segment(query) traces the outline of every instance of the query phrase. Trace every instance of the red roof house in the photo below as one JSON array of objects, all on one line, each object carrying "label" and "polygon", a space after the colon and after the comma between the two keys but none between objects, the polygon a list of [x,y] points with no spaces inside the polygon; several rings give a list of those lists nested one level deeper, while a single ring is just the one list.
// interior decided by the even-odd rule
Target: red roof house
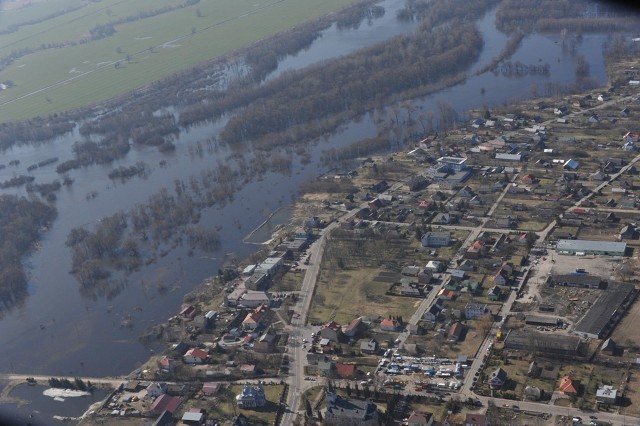
[{"label": "red roof house", "polygon": [[385,319],[381,321],[380,325],[380,329],[384,331],[397,331],[399,325],[397,320],[389,319]]},{"label": "red roof house", "polygon": [[567,394],[577,394],[578,392],[577,390],[579,385],[577,381],[574,380],[569,376],[568,375],[561,378],[559,388],[560,392]]},{"label": "red roof house", "polygon": [[150,411],[155,414],[160,414],[165,410],[173,414],[181,404],[183,400],[179,397],[175,396],[170,396],[167,394],[163,394],[155,399],[150,407]]},{"label": "red roof house", "polygon": [[188,350],[185,354],[183,358],[185,363],[190,364],[198,364],[206,362],[208,358],[208,353],[200,348],[193,348]]},{"label": "red roof house", "polygon": [[337,363],[335,367],[336,367],[336,373],[338,377],[343,378],[354,378],[357,372],[357,368],[355,364],[351,364]]}]

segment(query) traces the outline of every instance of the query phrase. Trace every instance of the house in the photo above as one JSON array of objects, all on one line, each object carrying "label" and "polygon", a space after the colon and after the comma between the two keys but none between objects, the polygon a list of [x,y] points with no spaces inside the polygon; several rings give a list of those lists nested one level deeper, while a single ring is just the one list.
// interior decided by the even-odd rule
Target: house
[{"label": "house", "polygon": [[263,291],[246,291],[240,298],[238,301],[238,304],[248,308],[255,308],[263,304],[269,306],[271,301],[270,297]]},{"label": "house", "polygon": [[533,378],[539,378],[542,371],[542,369],[534,359],[529,365],[528,371],[527,372],[527,376]]},{"label": "house", "polygon": [[165,373],[171,373],[174,371],[175,367],[175,360],[171,358],[166,356],[162,356],[162,357],[157,360],[159,361],[157,361],[160,372]]},{"label": "house", "polygon": [[196,314],[196,308],[191,305],[190,305],[183,307],[179,314],[181,317],[188,318],[194,318]]},{"label": "house", "polygon": [[468,259],[463,259],[460,263],[457,268],[459,270],[467,272],[471,272],[475,270],[475,265],[473,261]]},{"label": "house", "polygon": [[483,316],[487,314],[488,309],[486,304],[478,303],[469,303],[465,305],[465,318],[469,320],[478,318]]},{"label": "house", "polygon": [[633,224],[628,224],[623,227],[620,231],[619,235],[619,239],[633,239],[637,237],[638,235],[638,231],[635,225]]},{"label": "house", "polygon": [[474,413],[466,413],[465,419],[464,422],[464,426],[489,426],[489,422],[486,415]]},{"label": "house", "polygon": [[435,215],[432,221],[432,223],[436,224],[445,225],[453,223],[453,216],[449,213],[442,213],[442,212]]},{"label": "house", "polygon": [[464,327],[462,323],[458,321],[455,321],[450,327],[447,333],[449,341],[456,342],[459,340],[464,329]]},{"label": "house", "polygon": [[571,378],[570,376],[566,375],[561,378],[559,387],[559,391],[565,394],[571,394],[575,395],[578,393],[578,389],[579,383]]},{"label": "house", "polygon": [[360,332],[362,328],[363,324],[361,318],[354,318],[344,330],[343,333],[346,336],[350,338],[356,337]]},{"label": "house", "polygon": [[182,398],[175,396],[171,396],[165,393],[156,398],[153,402],[150,407],[150,412],[157,415],[167,411],[171,413],[174,413],[182,403]]},{"label": "house", "polygon": [[409,277],[417,277],[420,272],[421,272],[421,268],[417,266],[404,266],[401,271],[401,275]]},{"label": "house", "polygon": [[262,384],[255,385],[245,384],[241,393],[236,396],[236,402],[239,407],[244,409],[259,408],[264,406],[267,402],[265,396],[264,390]]},{"label": "house", "polygon": [[257,370],[255,364],[242,364],[239,369],[240,373],[244,376],[248,376],[255,375]]},{"label": "house", "polygon": [[617,395],[617,389],[615,389],[609,385],[605,385],[597,388],[596,398],[596,402],[599,404],[613,405],[616,403]]},{"label": "house", "polygon": [[432,322],[436,322],[442,310],[442,305],[435,303],[437,304],[434,304],[424,313],[423,318],[424,320]]},{"label": "house", "polygon": [[509,215],[508,216],[498,217],[496,217],[495,222],[497,227],[502,228],[512,228],[516,226],[517,224],[517,217],[513,217]]},{"label": "house", "polygon": [[339,425],[348,425],[377,426],[379,422],[377,407],[370,399],[363,401],[344,398],[338,396],[332,386],[328,385],[325,395],[326,410],[324,413],[324,425],[338,426]]},{"label": "house", "polygon": [[441,271],[445,270],[446,266],[440,261],[429,261],[425,267],[426,270],[429,270],[434,272],[435,273],[441,272]]},{"label": "house", "polygon": [[501,368],[498,368],[492,372],[489,376],[488,380],[487,380],[489,384],[492,389],[500,389],[506,382],[507,378],[507,374],[505,370]]},{"label": "house", "polygon": [[186,411],[183,415],[181,419],[182,424],[189,425],[203,425],[206,418],[206,415],[204,409],[196,408],[191,408],[190,410]]},{"label": "house", "polygon": [[579,162],[573,159],[570,159],[566,161],[563,166],[564,169],[575,170],[579,167]]},{"label": "house", "polygon": [[448,301],[454,300],[457,296],[458,295],[456,291],[447,289],[446,288],[442,288],[438,293],[437,297],[441,300],[450,300]]},{"label": "house", "polygon": [[615,354],[617,349],[617,345],[613,339],[609,338],[604,341],[600,350],[603,354],[609,355],[613,355]]},{"label": "house", "polygon": [[334,342],[339,342],[343,336],[342,327],[334,321],[330,321],[322,325],[319,333],[320,333],[321,338],[324,338]]},{"label": "house", "polygon": [[320,359],[317,364],[317,368],[319,373],[324,376],[327,377],[333,377],[333,374],[335,370],[335,363],[329,359]]},{"label": "house", "polygon": [[220,390],[221,388],[221,384],[216,382],[207,382],[203,384],[202,391],[203,394],[209,396],[217,394]]},{"label": "house", "polygon": [[209,356],[207,352],[199,348],[192,348],[185,353],[183,357],[184,362],[188,364],[201,364],[206,362]]},{"label": "house", "polygon": [[493,280],[495,285],[501,285],[499,286],[506,285],[506,284],[509,278],[509,275],[502,269],[501,269],[494,275]]},{"label": "house", "polygon": [[374,339],[372,338],[371,340],[365,341],[360,344],[360,350],[362,353],[374,355],[378,353],[379,347],[378,342]]},{"label": "house", "polygon": [[449,245],[451,241],[451,232],[430,232],[425,233],[421,240],[422,246],[425,247],[444,247]]},{"label": "house", "polygon": [[485,243],[480,240],[476,240],[471,245],[466,251],[464,257],[467,259],[477,259],[481,258],[484,254],[485,250]]},{"label": "house", "polygon": [[421,326],[418,324],[409,324],[407,327],[407,329],[410,335],[423,335],[425,331],[422,326]]},{"label": "house", "polygon": [[354,364],[337,363],[335,367],[336,375],[340,378],[344,379],[348,379],[355,378],[357,373],[357,366]]},{"label": "house", "polygon": [[331,340],[327,338],[321,338],[318,344],[319,345],[322,352],[325,353],[329,353],[331,350]]},{"label": "house", "polygon": [[380,324],[380,329],[384,331],[389,331],[393,332],[398,331],[399,327],[399,323],[397,320],[393,319],[383,319]]},{"label": "house", "polygon": [[244,330],[254,330],[260,326],[265,318],[265,314],[268,312],[269,308],[267,305],[262,304],[256,308],[246,316],[242,323]]},{"label": "house", "polygon": [[487,298],[492,301],[497,301],[500,299],[502,292],[501,288],[496,285],[489,290],[487,294]]},{"label": "house", "polygon": [[153,382],[148,386],[146,390],[147,396],[152,397],[150,398],[155,398],[165,393],[166,393],[166,383],[161,383]]},{"label": "house", "polygon": [[562,106],[555,108],[553,112],[554,112],[554,115],[561,116],[566,115],[569,111],[567,107],[565,106]]},{"label": "house", "polygon": [[533,386],[526,386],[524,391],[525,397],[527,400],[534,401],[538,401],[542,398],[543,392],[540,388]]},{"label": "house", "polygon": [[412,411],[407,420],[405,424],[408,426],[429,426],[433,425],[434,418],[433,413],[420,411]]}]

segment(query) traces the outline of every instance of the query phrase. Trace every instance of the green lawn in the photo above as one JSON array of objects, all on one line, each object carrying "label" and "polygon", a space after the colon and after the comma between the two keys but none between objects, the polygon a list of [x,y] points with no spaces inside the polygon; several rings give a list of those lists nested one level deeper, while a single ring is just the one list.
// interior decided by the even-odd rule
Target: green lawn
[{"label": "green lawn", "polygon": [[[273,0],[258,3],[254,0],[207,0],[194,5],[151,17],[117,25],[115,34],[97,41],[54,49],[40,50],[17,59],[11,65],[0,71],[0,82],[12,81],[16,86],[0,93],[0,122],[67,110],[113,97],[246,45],[355,2],[355,0]],[[104,0],[32,25],[23,25],[16,32],[0,36],[0,58],[6,58],[11,52],[26,48],[39,49],[42,44],[76,41],[88,35],[91,28],[126,17],[183,4],[184,0]],[[51,16],[53,2],[36,2],[31,6],[3,13],[0,29],[5,28],[12,23],[22,23]],[[78,2],[59,1],[62,10]],[[122,61],[122,68],[116,69],[114,65],[116,61]]]}]

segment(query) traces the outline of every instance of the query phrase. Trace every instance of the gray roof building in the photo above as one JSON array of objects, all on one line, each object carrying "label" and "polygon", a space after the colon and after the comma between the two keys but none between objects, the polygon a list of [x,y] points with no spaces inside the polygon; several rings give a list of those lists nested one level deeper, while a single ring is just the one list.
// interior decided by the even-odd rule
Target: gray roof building
[{"label": "gray roof building", "polygon": [[621,318],[633,298],[631,297],[635,292],[635,285],[627,283],[610,283],[607,290],[602,292],[586,314],[576,325],[574,332],[580,336],[599,339],[605,336],[617,323]]},{"label": "gray roof building", "polygon": [[563,275],[553,275],[551,278],[552,283],[556,285],[566,286],[573,287],[581,287],[597,289],[604,288],[606,284],[606,282],[602,280],[602,278],[592,275],[584,274],[567,274]]},{"label": "gray roof building", "polygon": [[533,353],[552,355],[560,357],[574,357],[580,355],[581,349],[581,341],[579,337],[541,333],[523,330],[511,330],[505,339],[504,344],[504,349],[521,350]]},{"label": "gray roof building", "polygon": [[623,256],[625,253],[627,244],[623,242],[600,241],[588,240],[570,240],[562,239],[557,241],[556,249],[558,253],[563,254],[578,254],[576,253],[589,254],[618,255]]}]

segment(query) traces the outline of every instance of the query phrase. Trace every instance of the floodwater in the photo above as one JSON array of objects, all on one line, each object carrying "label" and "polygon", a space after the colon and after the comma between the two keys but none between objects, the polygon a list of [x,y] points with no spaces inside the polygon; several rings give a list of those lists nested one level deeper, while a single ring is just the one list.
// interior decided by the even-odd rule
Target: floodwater
[{"label": "floodwater", "polygon": [[[151,352],[162,348],[146,347],[139,342],[138,335],[145,328],[161,322],[178,311],[184,295],[207,277],[215,274],[226,259],[235,256],[242,258],[255,250],[256,245],[242,243],[243,238],[277,209],[291,204],[301,183],[328,170],[320,160],[323,150],[346,145],[377,133],[372,115],[367,115],[310,147],[311,162],[303,166],[295,153],[293,170],[290,175],[271,173],[245,186],[235,194],[234,201],[222,208],[214,208],[203,212],[201,226],[220,227],[221,249],[214,253],[189,256],[185,248],[179,247],[149,266],[128,276],[119,294],[86,296],[80,292],[80,285],[69,273],[71,262],[69,249],[64,244],[69,230],[78,225],[90,226],[101,218],[122,210],[127,211],[163,187],[173,188],[174,179],[187,179],[215,165],[217,161],[231,161],[224,149],[205,151],[200,155],[192,155],[194,146],[219,132],[225,121],[188,128],[181,132],[172,155],[159,154],[155,148],[134,147],[127,157],[108,166],[93,166],[69,172],[75,184],[58,192],[59,217],[45,235],[40,250],[27,259],[30,276],[30,295],[25,303],[7,314],[0,322],[0,371],[93,376],[127,374],[147,359]],[[515,98],[529,97],[532,84],[539,86],[541,95],[547,83],[571,84],[575,77],[575,55],[562,49],[559,36],[533,35],[526,38],[512,59],[528,64],[549,63],[551,72],[549,77],[537,75],[514,78],[488,73],[469,78],[460,84],[416,102],[417,109],[437,111],[437,101],[446,100],[462,115],[471,108],[501,104]],[[303,67],[363,47],[375,33],[389,37],[411,30],[412,24],[396,22],[394,8],[402,4],[402,0],[387,0],[384,4],[388,9],[383,17],[352,30],[327,29],[306,51],[284,59],[272,78],[282,71]],[[61,162],[71,158],[71,148],[78,135],[71,133],[48,143],[14,148],[1,154],[3,165],[14,159],[22,160],[18,167],[8,167],[0,172],[0,181],[25,172],[28,166],[49,157],[59,157]],[[590,64],[591,75],[599,84],[606,81],[601,47],[607,36],[586,34],[576,49]],[[494,13],[488,13],[478,21],[486,42],[481,58],[471,71],[479,68],[502,50],[507,38],[495,29],[493,23]],[[108,180],[105,176],[112,168],[131,165],[144,160],[152,169],[146,178],[133,178],[125,184]],[[58,177],[54,164],[32,171],[37,183],[49,182]],[[132,328],[122,327],[121,322],[127,316],[131,317]],[[3,191],[7,193],[25,194],[20,188]],[[268,238],[262,229],[255,237],[261,239]],[[95,198],[87,199],[87,193],[97,193]],[[165,294],[159,290],[164,286],[170,289]],[[160,167],[161,159],[168,162]]]},{"label": "floodwater", "polygon": [[109,391],[102,389],[95,389],[90,396],[69,397],[57,400],[42,393],[49,388],[46,386],[21,384],[13,388],[8,396],[20,400],[21,404],[10,404],[0,403],[0,423],[16,425],[21,424],[43,425],[62,424],[61,418],[76,418],[81,416],[90,405],[107,397]]}]

